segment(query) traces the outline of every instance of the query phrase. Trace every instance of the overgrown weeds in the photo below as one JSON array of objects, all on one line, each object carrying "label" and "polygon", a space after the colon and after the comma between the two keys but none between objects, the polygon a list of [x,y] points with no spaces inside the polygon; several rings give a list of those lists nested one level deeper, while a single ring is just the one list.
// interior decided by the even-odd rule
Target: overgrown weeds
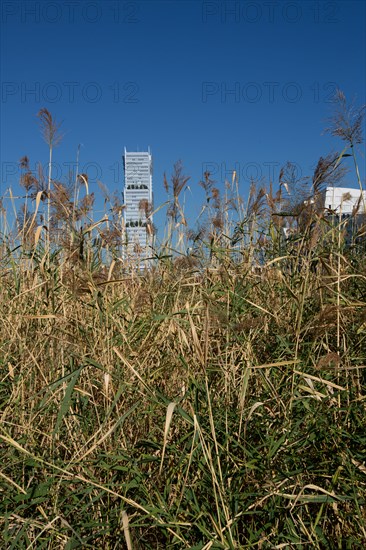
[{"label": "overgrown weeds", "polygon": [[220,191],[207,173],[202,184],[207,198],[197,225],[190,229],[179,199],[188,180],[178,163],[173,174],[165,239],[152,250],[150,268],[140,272],[121,260],[123,245],[123,205],[107,196],[105,217],[95,223],[86,175],[76,180],[74,189],[60,182],[45,182],[30,173],[28,159],[23,159],[22,183],[26,191],[25,206],[17,217],[16,232],[11,230],[4,210],[1,250],[1,427],[0,512],[2,548],[198,549],[277,548],[364,548],[366,543],[366,437],[365,433],[366,333],[366,271],[364,226],[361,212],[354,212],[358,232],[347,242],[345,230],[349,221],[326,215],[320,194],[324,183],[339,182],[344,156],[332,154],[320,160],[307,192],[301,187],[295,201],[297,185],[290,164],[281,172],[278,192],[253,184],[247,204],[239,197],[236,176]]}]

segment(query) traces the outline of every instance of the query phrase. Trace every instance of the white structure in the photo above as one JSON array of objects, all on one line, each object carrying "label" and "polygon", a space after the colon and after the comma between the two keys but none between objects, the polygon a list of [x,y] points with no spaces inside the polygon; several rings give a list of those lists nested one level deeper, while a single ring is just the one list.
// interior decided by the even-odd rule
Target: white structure
[{"label": "white structure", "polygon": [[343,187],[327,187],[325,191],[324,205],[326,209],[332,210],[339,214],[352,214],[355,208],[359,206],[357,213],[365,213],[364,207],[366,202],[366,191],[363,191],[363,197],[362,199],[360,189],[356,189]]},{"label": "white structure", "polygon": [[133,259],[138,259],[142,260],[151,256],[151,252],[150,247],[152,243],[152,217],[151,217],[153,198],[152,187],[152,157],[150,151],[144,152],[127,152],[126,147],[123,155],[125,183],[124,188],[124,201],[125,205],[124,216],[127,247],[127,256]]}]

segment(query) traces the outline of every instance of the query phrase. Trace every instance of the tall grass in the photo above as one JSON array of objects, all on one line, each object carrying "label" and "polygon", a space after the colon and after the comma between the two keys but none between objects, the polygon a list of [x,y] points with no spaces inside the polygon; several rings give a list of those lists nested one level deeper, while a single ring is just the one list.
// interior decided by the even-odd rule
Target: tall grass
[{"label": "tall grass", "polygon": [[[107,220],[92,221],[89,193],[75,202],[76,190],[53,181],[50,193],[44,196],[40,180],[32,181],[25,162],[23,180],[27,185],[27,204],[33,199],[34,211],[23,210],[17,233],[10,231],[4,210],[1,252],[1,340],[0,515],[2,548],[97,549],[189,548],[193,549],[284,548],[364,548],[366,543],[366,456],[365,411],[366,287],[365,228],[361,225],[350,246],[345,241],[345,221],[325,215],[320,196],[323,183],[340,178],[343,155],[331,155],[319,161],[307,193],[316,200],[304,202],[303,190],[296,191],[289,164],[281,173],[279,191],[253,185],[247,202],[240,198],[235,175],[222,194],[207,173],[202,184],[207,196],[198,225],[190,229],[179,197],[187,181],[179,164],[173,172],[165,238],[152,252],[155,261],[142,273],[121,260],[121,204],[111,199]],[[51,200],[43,225],[39,224],[44,199]],[[285,239],[283,225],[293,226]]]}]

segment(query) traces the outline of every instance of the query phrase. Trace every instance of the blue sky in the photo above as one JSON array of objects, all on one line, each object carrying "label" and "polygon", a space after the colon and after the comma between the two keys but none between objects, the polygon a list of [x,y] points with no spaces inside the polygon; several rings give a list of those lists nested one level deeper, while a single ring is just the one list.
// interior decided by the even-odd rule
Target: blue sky
[{"label": "blue sky", "polygon": [[[332,95],[337,87],[358,105],[365,104],[366,10],[364,1],[218,1],[198,1],[37,0],[3,1],[1,7],[1,160],[2,168],[1,195],[10,186],[19,194],[17,161],[26,154],[34,169],[36,161],[47,164],[47,147],[40,134],[36,114],[44,106],[62,123],[63,140],[54,153],[55,177],[65,180],[80,143],[80,170],[88,173],[92,188],[98,195],[97,178],[111,191],[122,190],[123,176],[121,157],[124,147],[130,150],[151,148],[154,159],[154,186],[155,208],[166,200],[162,173],[170,174],[175,161],[182,159],[186,172],[191,178],[186,196],[186,211],[192,222],[198,213],[203,191],[197,184],[208,167],[219,187],[223,188],[225,177],[230,179],[233,168],[238,171],[241,194],[247,196],[251,177],[277,180],[281,166],[288,161],[297,163],[300,175],[310,175],[319,157],[342,147],[342,143],[323,132],[333,108]],[[359,152],[362,177],[366,177],[362,145]],[[350,175],[345,183],[355,188],[357,181]]]}]

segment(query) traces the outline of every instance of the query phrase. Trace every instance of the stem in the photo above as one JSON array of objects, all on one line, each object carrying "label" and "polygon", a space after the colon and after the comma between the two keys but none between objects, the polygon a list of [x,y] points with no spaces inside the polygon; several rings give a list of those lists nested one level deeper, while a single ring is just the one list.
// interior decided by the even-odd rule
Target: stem
[{"label": "stem", "polygon": [[355,167],[356,174],[362,198],[363,208],[364,213],[366,213],[365,200],[365,196],[364,196],[362,184],[360,175],[358,165],[354,148],[353,144],[351,144],[352,155]]},{"label": "stem", "polygon": [[48,186],[47,193],[48,191],[47,204],[47,229],[48,227],[47,236],[47,243],[46,252],[48,253],[48,257],[49,257],[50,249],[50,217],[51,195],[51,186],[52,164],[52,156],[53,150],[52,141],[50,144],[49,155],[48,178]]},{"label": "stem", "polygon": [[74,188],[74,194],[73,213],[72,221],[73,223],[73,230],[75,227],[75,212],[77,201],[77,191],[78,179],[79,161],[80,145],[79,145],[77,150],[76,167],[75,177]]}]

